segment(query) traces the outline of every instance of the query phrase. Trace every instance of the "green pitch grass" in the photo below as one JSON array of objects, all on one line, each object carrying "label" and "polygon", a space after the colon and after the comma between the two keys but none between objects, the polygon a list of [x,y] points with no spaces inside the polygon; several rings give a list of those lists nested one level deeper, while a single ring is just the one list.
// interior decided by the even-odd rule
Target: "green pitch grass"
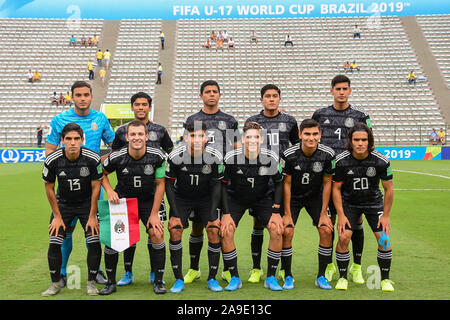
[{"label": "green pitch grass", "polygon": [[[149,282],[149,259],[146,245],[147,239],[143,227],[141,231],[141,240],[137,246],[134,267],[135,283],[127,287],[119,287],[117,293],[107,297],[88,297],[85,292],[87,273],[84,235],[79,224],[74,232],[73,249],[69,265],[79,269],[81,274],[80,289],[63,289],[61,293],[49,299],[160,299],[166,300],[185,299],[211,300],[216,299],[283,299],[318,299],[322,300],[353,299],[449,299],[450,275],[450,237],[449,233],[450,161],[393,161],[394,175],[395,199],[391,217],[391,240],[393,251],[391,278],[395,283],[395,293],[386,293],[350,282],[347,292],[320,290],[313,285],[317,270],[317,257],[318,235],[306,212],[302,212],[297,226],[294,240],[293,273],[295,277],[295,290],[272,293],[263,287],[263,283],[251,284],[247,282],[249,272],[252,266],[250,250],[251,218],[246,214],[236,232],[239,270],[244,287],[236,292],[213,293],[207,290],[206,279],[208,271],[207,260],[207,243],[206,234],[200,262],[201,279],[187,286],[181,294],[155,295]],[[0,299],[44,299],[39,295],[47,289],[50,282],[47,261],[48,238],[47,229],[51,210],[46,199],[41,174],[42,164],[1,164],[0,169],[0,208],[2,223],[0,238]],[[363,258],[363,276],[373,285],[373,271],[367,274],[368,267],[377,265],[376,255],[377,245],[369,226],[365,223],[364,228],[366,236]],[[189,267],[188,238],[189,230],[185,230],[183,240],[183,275]],[[166,241],[167,253],[165,278],[167,290],[173,285],[174,279],[170,264],[169,249]],[[266,231],[264,241],[262,265],[266,269],[266,255],[268,236]],[[122,253],[119,261],[117,281],[124,275]],[[76,271],[68,276],[76,280]],[[219,281],[224,288],[225,282]]]}]

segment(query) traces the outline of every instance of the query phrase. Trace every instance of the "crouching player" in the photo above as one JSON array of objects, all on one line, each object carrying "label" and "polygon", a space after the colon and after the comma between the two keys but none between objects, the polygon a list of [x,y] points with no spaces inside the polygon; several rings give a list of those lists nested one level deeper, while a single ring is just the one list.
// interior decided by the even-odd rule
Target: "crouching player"
[{"label": "crouching player", "polygon": [[[165,155],[161,150],[146,146],[146,142],[149,137],[146,124],[139,120],[134,120],[127,124],[126,138],[129,143],[127,147],[111,153],[103,162],[104,178],[103,185],[108,195],[108,200],[114,203],[120,203],[120,198],[138,198],[139,217],[145,226],[153,244],[148,245],[148,250],[154,250],[152,257],[154,259],[153,264],[156,268],[155,273],[154,291],[157,295],[166,293],[163,283],[163,276],[166,256],[163,225],[158,214],[165,190]],[[116,291],[116,274],[118,259],[118,252],[106,246],[105,251],[105,265],[108,277],[108,285],[100,291],[100,295],[109,295]],[[106,176],[115,171],[118,181],[114,191]]]},{"label": "crouching player", "polygon": [[[285,161],[284,198],[284,217],[283,251],[292,251],[292,239],[294,235],[294,228],[302,208],[306,209],[319,233],[320,239],[318,250],[318,273],[316,279],[316,285],[323,289],[333,289],[325,275],[325,271],[332,258],[332,237],[333,225],[330,218],[327,214],[327,208],[329,203],[335,163],[335,155],[332,149],[319,143],[321,132],[319,123],[311,119],[307,119],[300,124],[300,134],[301,142],[285,150],[282,157]],[[283,289],[294,289],[291,267],[292,257],[284,262],[282,256],[282,268],[281,272],[285,282]]]},{"label": "crouching player", "polygon": [[[369,127],[359,122],[349,132],[347,138],[347,150],[337,156],[335,175],[333,179],[332,196],[338,215],[337,229],[339,234],[339,238],[336,250],[336,258],[340,274],[340,278],[335,289],[346,290],[348,286],[347,275],[347,270],[350,258],[349,249],[349,243],[352,236],[352,230],[357,224],[362,214],[364,214],[379,244],[377,258],[381,273],[381,290],[386,291],[394,291],[393,282],[389,279],[389,275],[392,257],[392,252],[389,239],[390,227],[390,213],[393,201],[393,176],[389,160],[383,155],[374,149],[374,137]],[[379,187],[380,179],[384,190],[384,199]]]},{"label": "crouching player", "polygon": [[[85,231],[85,235],[88,246],[87,260],[88,270],[87,295],[98,295],[95,281],[101,258],[101,248],[98,235],[99,229],[97,217],[97,202],[99,198],[101,182],[103,176],[99,154],[80,146],[84,143],[83,132],[80,126],[74,123],[68,123],[63,129],[61,133],[63,147],[49,154],[45,161],[42,175],[48,200],[52,209],[52,213],[49,228],[50,242],[48,252],[48,261],[52,283],[42,296],[51,296],[60,292],[61,288],[60,284],[62,257],[61,246],[65,236],[66,226],[69,226],[74,219],[78,218]],[[56,195],[54,190],[56,178],[58,182],[58,187]]]},{"label": "crouching player", "polygon": [[[268,230],[270,235],[269,246],[267,254],[268,268],[265,286],[274,291],[283,290],[275,278],[275,273],[281,257],[283,224],[280,212],[280,206],[282,199],[283,187],[282,183],[283,179],[278,157],[274,152],[261,147],[263,140],[261,133],[261,126],[255,122],[248,122],[243,129],[244,135],[242,139],[244,146],[233,151],[228,152],[224,159],[225,171],[223,182],[228,185],[224,186],[222,198],[223,204],[223,215],[221,221],[222,249],[225,266],[231,273],[231,280],[225,291],[235,291],[242,286],[237,267],[237,254],[234,237],[236,227],[247,209],[252,209],[254,214]],[[275,184],[275,195],[273,195],[269,185],[270,178]]]},{"label": "crouching player", "polygon": [[170,217],[169,224],[170,240],[169,245],[172,267],[176,281],[174,286],[169,290],[173,293],[180,293],[184,288],[184,282],[182,274],[182,231],[189,226],[189,216],[192,212],[201,219],[207,231],[208,241],[208,258],[209,264],[208,287],[212,292],[218,292],[223,290],[215,278],[218,270],[221,249],[219,233],[220,223],[217,209],[220,203],[223,173],[222,154],[210,146],[206,145],[208,139],[205,122],[197,121],[189,121],[185,127],[187,132],[186,139],[186,144],[181,145],[171,152],[168,158],[166,170],[166,193],[170,206]]}]

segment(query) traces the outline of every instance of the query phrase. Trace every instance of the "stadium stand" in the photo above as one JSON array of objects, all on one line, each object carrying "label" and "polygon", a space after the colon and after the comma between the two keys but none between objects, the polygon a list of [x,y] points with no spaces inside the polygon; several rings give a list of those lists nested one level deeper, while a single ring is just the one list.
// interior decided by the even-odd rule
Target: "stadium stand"
[{"label": "stadium stand", "polygon": [[[0,19],[0,72],[2,76],[0,80],[0,146],[29,146],[34,144],[36,140],[35,130],[40,124],[45,125],[49,124],[53,116],[70,107],[56,106],[50,104],[50,98],[54,91],[65,94],[70,88],[74,81],[87,78],[87,60],[95,58],[96,47],[91,48],[69,47],[69,39],[73,33],[78,41],[83,34],[87,37],[101,34],[103,20],[79,20],[76,31],[70,30],[75,26],[68,24],[68,20],[46,19]],[[39,70],[41,77],[41,82],[32,84],[27,81],[27,73],[30,68],[33,72]]]},{"label": "stadium stand", "polygon": [[117,43],[114,64],[112,70],[106,98],[106,102],[111,103],[128,103],[132,94],[141,91],[145,91],[153,97],[155,90],[155,71],[158,63],[159,49],[159,35],[161,28],[161,20],[122,20]]},{"label": "stadium stand", "polygon": [[435,15],[431,16],[418,16],[417,19],[423,31],[432,51],[445,78],[448,87],[450,87],[450,45],[449,41],[450,35],[450,15]]},{"label": "stadium stand", "polygon": [[[181,130],[183,119],[201,108],[201,101],[198,96],[200,84],[207,79],[217,80],[221,86],[223,96],[220,103],[221,109],[235,116],[241,126],[248,117],[261,109],[259,89],[267,83],[275,83],[283,90],[281,107],[300,120],[311,117],[316,109],[328,106],[332,101],[329,91],[331,77],[343,72],[343,62],[356,60],[362,71],[347,74],[352,80],[353,93],[351,103],[366,110],[373,120],[375,136],[379,145],[427,143],[429,133],[433,127],[445,127],[445,122],[429,82],[420,80],[415,87],[407,84],[407,75],[412,69],[420,77],[425,75],[399,17],[365,18],[344,17],[340,18],[184,20],[176,21],[176,40],[169,50],[176,50],[173,61],[173,78],[164,80],[173,85],[170,101],[171,110],[169,131],[174,141]],[[53,91],[66,93],[75,80],[88,80],[87,61],[95,58],[96,48],[69,47],[69,39],[73,33],[78,40],[84,35],[102,34],[104,20],[80,20],[79,30],[72,31],[66,20],[50,19],[0,19],[0,138],[0,146],[29,146],[35,144],[35,129],[40,124],[48,124],[54,115],[70,107],[50,106],[50,97]],[[144,90],[155,99],[158,92],[155,88],[155,72],[159,57],[159,34],[162,24],[162,20],[121,20],[105,99],[106,103],[128,103],[131,93]],[[236,49],[216,52],[214,43],[210,51],[201,47],[212,31],[226,30],[235,41]],[[41,71],[41,83],[27,83],[28,69]],[[293,35],[294,46],[284,47],[285,34]],[[356,23],[361,29],[361,39],[353,39],[353,30]],[[258,36],[258,44],[250,43],[250,34],[253,29]],[[448,16],[438,17],[417,17],[421,23],[427,19],[449,19]],[[444,24],[436,22],[427,24],[427,28]]]},{"label": "stadium stand", "polygon": [[[330,80],[335,75],[343,72],[342,66],[345,61],[357,61],[362,71],[349,74],[354,90],[351,102],[369,112],[374,122],[375,135],[379,143],[391,144],[395,141],[404,144],[417,143],[426,138],[430,127],[443,125],[444,121],[429,85],[425,82],[420,83],[413,89],[407,83],[406,79],[409,71],[414,69],[419,76],[423,74],[398,17],[383,17],[376,21],[369,21],[365,18],[256,19],[230,20],[180,20],[178,28],[178,42],[173,103],[172,127],[179,128],[186,116],[199,109],[200,103],[197,94],[201,82],[206,78],[217,79],[224,93],[220,105],[223,110],[236,116],[241,126],[248,116],[260,111],[259,90],[263,85],[271,82],[281,86],[283,102],[280,106],[300,120],[310,117],[316,109],[330,105],[332,100],[329,94]],[[225,30],[236,40],[236,51],[207,50],[201,47],[212,30]],[[294,47],[284,47],[284,36],[289,33],[296,40]],[[362,27],[362,39],[353,39],[353,30],[355,23]],[[250,44],[249,36],[252,29],[258,34],[259,44]],[[172,138],[176,136],[177,130],[172,130]]]}]

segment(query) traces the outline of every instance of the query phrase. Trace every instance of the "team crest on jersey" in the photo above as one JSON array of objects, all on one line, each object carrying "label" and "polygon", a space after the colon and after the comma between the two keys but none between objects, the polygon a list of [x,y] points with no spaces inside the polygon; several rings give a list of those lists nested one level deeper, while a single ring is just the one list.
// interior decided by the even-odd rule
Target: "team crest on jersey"
[{"label": "team crest on jersey", "polygon": [[152,175],[154,172],[153,166],[149,164],[147,164],[144,168],[144,174],[148,175]]},{"label": "team crest on jersey", "polygon": [[369,177],[374,177],[376,174],[376,169],[373,167],[369,167],[367,170],[366,175]]},{"label": "team crest on jersey", "polygon": [[49,172],[47,168],[47,167],[44,166],[43,170],[43,174],[46,178]]},{"label": "team crest on jersey", "polygon": [[285,123],[279,123],[278,128],[280,132],[285,132],[287,131],[287,127]]},{"label": "team crest on jersey", "polygon": [[204,165],[202,169],[202,173],[205,174],[209,174],[213,171],[212,170],[210,165]]},{"label": "team crest on jersey", "polygon": [[323,164],[320,162],[315,162],[313,165],[313,171],[317,173],[322,172],[323,170]]},{"label": "team crest on jersey", "polygon": [[347,118],[345,121],[345,126],[348,128],[352,128],[354,125],[355,124],[353,118]]},{"label": "team crest on jersey", "polygon": [[98,130],[98,126],[96,122],[92,122],[91,127],[92,130],[94,131]]},{"label": "team crest on jersey", "polygon": [[158,140],[157,133],[154,131],[150,131],[149,134],[149,140],[152,141],[156,141]]},{"label": "team crest on jersey", "polygon": [[120,220],[118,220],[114,226],[114,230],[116,233],[121,234],[125,232],[125,224]]},{"label": "team crest on jersey", "polygon": [[103,163],[103,164],[105,167],[108,166],[109,162],[109,158],[107,156],[107,159],[106,157]]},{"label": "team crest on jersey", "polygon": [[88,168],[86,167],[82,167],[80,170],[80,174],[82,177],[86,177],[89,176],[90,173]]},{"label": "team crest on jersey", "polygon": [[227,127],[225,122],[223,121],[219,121],[218,125],[218,129],[223,130],[225,130]]}]

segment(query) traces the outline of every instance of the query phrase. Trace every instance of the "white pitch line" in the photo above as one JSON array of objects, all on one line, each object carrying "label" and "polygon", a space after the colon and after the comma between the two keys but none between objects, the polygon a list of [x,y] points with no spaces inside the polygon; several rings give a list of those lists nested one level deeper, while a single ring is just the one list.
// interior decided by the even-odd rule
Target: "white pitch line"
[{"label": "white pitch line", "polygon": [[411,171],[403,170],[394,169],[396,170],[392,170],[394,171],[406,173],[410,173],[424,175],[438,177],[446,179],[449,179],[450,181],[450,177],[448,176],[439,175],[427,173]]},{"label": "white pitch line", "polygon": [[450,191],[450,189],[394,189],[394,191]]}]

